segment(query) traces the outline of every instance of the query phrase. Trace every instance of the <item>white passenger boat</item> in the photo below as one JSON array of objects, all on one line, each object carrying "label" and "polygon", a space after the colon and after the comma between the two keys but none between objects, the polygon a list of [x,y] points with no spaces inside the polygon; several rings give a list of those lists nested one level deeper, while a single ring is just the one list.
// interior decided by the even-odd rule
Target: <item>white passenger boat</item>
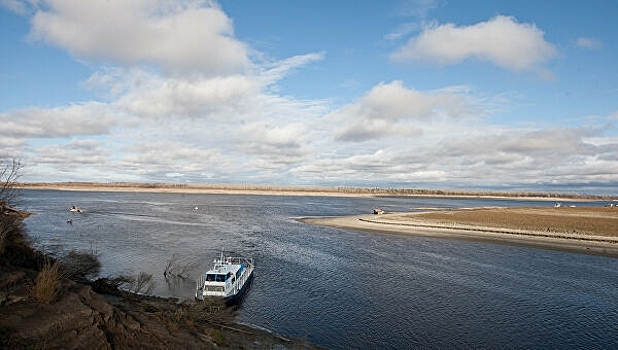
[{"label": "white passenger boat", "polygon": [[223,298],[226,304],[232,304],[237,301],[239,297],[241,297],[248,287],[253,276],[255,266],[252,258],[236,257],[229,256],[224,258],[224,254],[222,252],[220,258],[214,260],[213,267],[204,274],[201,275],[197,282],[195,299],[201,301],[208,297]]}]

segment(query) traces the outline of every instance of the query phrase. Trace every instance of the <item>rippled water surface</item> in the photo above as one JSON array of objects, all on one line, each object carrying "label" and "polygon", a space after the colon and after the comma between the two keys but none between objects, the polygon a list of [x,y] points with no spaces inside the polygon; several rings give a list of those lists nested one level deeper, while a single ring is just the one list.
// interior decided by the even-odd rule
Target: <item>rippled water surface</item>
[{"label": "rippled water surface", "polygon": [[[161,274],[174,254],[206,268],[222,248],[256,258],[256,276],[238,312],[241,322],[268,329],[285,336],[302,337],[315,344],[334,349],[363,348],[618,348],[618,259],[580,254],[462,241],[370,233],[313,226],[297,222],[294,218],[305,216],[353,215],[367,213],[378,206],[388,211],[410,211],[418,207],[450,207],[548,205],[552,203],[475,199],[400,198],[352,198],[85,192],[43,191],[22,191],[23,207],[38,214],[26,220],[28,231],[37,246],[50,251],[96,250],[103,265],[101,276],[146,272],[156,277],[156,295],[192,299],[198,270],[193,271],[187,282],[167,283]],[[68,209],[73,204],[85,210],[82,214],[69,213]]]}]

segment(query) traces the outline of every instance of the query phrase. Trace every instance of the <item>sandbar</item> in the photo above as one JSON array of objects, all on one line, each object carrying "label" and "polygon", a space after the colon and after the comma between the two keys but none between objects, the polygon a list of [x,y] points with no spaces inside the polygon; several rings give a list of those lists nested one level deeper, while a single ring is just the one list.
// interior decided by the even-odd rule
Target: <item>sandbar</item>
[{"label": "sandbar", "polygon": [[[539,248],[614,257],[618,256],[618,207],[610,209],[599,207],[598,209],[582,210],[577,211],[530,208],[515,208],[483,209],[476,212],[470,211],[471,215],[467,213],[460,218],[456,216],[450,220],[444,220],[445,215],[432,217],[432,213],[423,212],[405,213],[388,213],[380,215],[369,214],[339,217],[306,217],[298,220],[308,224],[387,234],[396,234],[448,239],[463,240]],[[501,222],[500,218],[520,217],[512,213],[528,214],[531,222],[543,225],[535,228],[528,226],[522,229]],[[572,229],[564,229],[557,224],[566,220],[569,216],[577,218],[576,222],[583,222],[583,224]],[[483,223],[475,222],[471,218],[482,217]],[[494,223],[487,219],[492,213],[496,219]],[[449,213],[466,212],[464,211],[453,211]],[[537,219],[544,214],[543,220]],[[586,225],[588,219],[592,224]],[[556,226],[552,226],[552,222],[556,222]]]}]

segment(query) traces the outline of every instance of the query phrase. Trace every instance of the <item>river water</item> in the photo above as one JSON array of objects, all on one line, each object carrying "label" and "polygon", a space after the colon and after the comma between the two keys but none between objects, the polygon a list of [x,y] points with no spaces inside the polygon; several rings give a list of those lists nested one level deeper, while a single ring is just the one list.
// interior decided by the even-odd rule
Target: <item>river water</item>
[{"label": "river water", "polygon": [[[485,243],[361,232],[308,225],[295,221],[298,217],[366,214],[378,206],[388,211],[411,211],[419,207],[453,207],[551,205],[547,202],[482,199],[405,198],[362,198],[90,192],[23,190],[21,194],[22,207],[37,214],[26,219],[27,230],[36,247],[55,253],[73,250],[96,251],[102,264],[101,277],[144,272],[154,275],[156,283],[154,294],[192,300],[199,269],[192,271],[187,281],[166,281],[162,275],[168,261],[174,255],[206,269],[222,249],[256,259],[256,276],[237,313],[240,322],[267,329],[283,336],[303,338],[314,344],[333,349],[404,348],[564,348],[601,349],[618,348],[618,259],[598,256]],[[70,213],[67,209],[73,204],[84,210],[82,214]]]}]

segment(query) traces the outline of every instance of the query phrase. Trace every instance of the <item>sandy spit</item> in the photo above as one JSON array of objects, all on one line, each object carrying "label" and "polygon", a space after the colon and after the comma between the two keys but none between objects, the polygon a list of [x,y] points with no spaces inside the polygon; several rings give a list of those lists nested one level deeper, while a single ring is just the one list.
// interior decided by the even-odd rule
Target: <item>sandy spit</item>
[{"label": "sandy spit", "polygon": [[298,219],[300,221],[309,224],[338,228],[356,230],[386,234],[396,234],[448,239],[452,239],[512,245],[598,255],[613,257],[618,257],[618,237],[557,233],[539,231],[489,227],[485,226],[475,226],[453,223],[443,223],[426,220],[420,220],[410,219],[410,213],[389,213],[381,215],[375,215],[371,214],[340,217],[310,217]]}]

